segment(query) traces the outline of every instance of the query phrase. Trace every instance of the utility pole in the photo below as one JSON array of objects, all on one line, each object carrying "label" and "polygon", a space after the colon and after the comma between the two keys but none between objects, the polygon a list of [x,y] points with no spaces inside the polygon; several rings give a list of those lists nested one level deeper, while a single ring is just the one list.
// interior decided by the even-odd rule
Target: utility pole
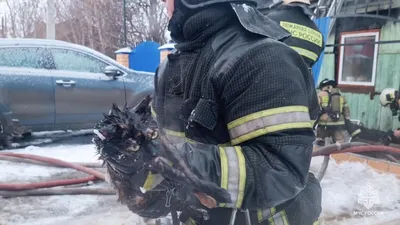
[{"label": "utility pole", "polygon": [[123,27],[124,31],[124,45],[125,45],[124,47],[128,46],[127,45],[127,35],[126,20],[126,0],[123,0],[123,23],[124,29]]},{"label": "utility pole", "polygon": [[46,38],[55,40],[55,5],[54,0],[47,0],[47,14],[46,33]]}]

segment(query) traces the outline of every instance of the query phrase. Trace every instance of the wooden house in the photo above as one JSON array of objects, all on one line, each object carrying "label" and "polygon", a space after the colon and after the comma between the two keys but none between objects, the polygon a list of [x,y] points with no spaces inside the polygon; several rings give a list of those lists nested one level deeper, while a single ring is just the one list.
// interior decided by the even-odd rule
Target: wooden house
[{"label": "wooden house", "polygon": [[379,92],[385,88],[400,88],[400,0],[327,0],[323,5],[320,0],[316,12],[323,16],[327,16],[329,8],[331,20],[331,27],[319,76],[318,83],[325,78],[335,79],[343,94],[347,99],[351,108],[351,118],[360,120],[366,127],[383,130],[395,129],[400,128],[399,117],[393,117],[389,109],[381,107],[379,100]]}]

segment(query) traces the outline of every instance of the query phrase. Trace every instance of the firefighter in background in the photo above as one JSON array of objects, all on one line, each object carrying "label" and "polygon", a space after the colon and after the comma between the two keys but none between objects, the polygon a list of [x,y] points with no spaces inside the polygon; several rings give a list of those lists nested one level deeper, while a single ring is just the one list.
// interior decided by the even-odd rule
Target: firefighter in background
[{"label": "firefighter in background", "polygon": [[[362,126],[356,126],[361,131],[354,138],[359,138],[367,140],[376,142],[380,142],[387,146],[393,143],[400,144],[400,128],[394,131],[390,130],[386,132],[374,129],[370,129]],[[381,92],[380,97],[380,102],[383,107],[389,107],[392,112],[392,116],[397,116],[400,109],[399,104],[400,106],[400,92],[393,88],[386,88]],[[400,115],[399,117],[398,116],[400,122]]]},{"label": "firefighter in background", "polygon": [[[400,121],[400,115],[398,116],[398,115],[400,108],[400,92],[394,88],[386,88],[381,92],[380,97],[380,102],[383,107],[390,107],[393,116],[397,116],[399,121]],[[385,145],[389,145],[392,142],[396,143],[400,143],[400,129],[398,129],[394,131],[390,130],[381,138],[381,143],[382,141]]]},{"label": "firefighter in background", "polygon": [[[400,130],[398,129],[394,131],[392,130],[387,131],[387,132],[375,129],[370,129],[365,127],[361,125],[353,125],[358,132],[353,136],[353,140],[362,139],[374,142],[380,142],[387,146],[391,143],[400,144]],[[393,88],[386,88],[381,92],[380,97],[380,102],[383,107],[388,107],[391,109],[393,117],[398,115],[400,100],[400,92]],[[400,122],[400,115],[399,120]]]},{"label": "firefighter in background", "polygon": [[355,135],[359,132],[356,128],[353,132],[353,126],[349,126],[350,122],[350,110],[348,105],[344,96],[341,96],[340,91],[337,87],[336,81],[327,79],[325,79],[320,82],[319,87],[320,91],[318,94],[318,100],[320,107],[320,113],[315,125],[318,124],[317,131],[317,145],[321,146],[325,145],[325,138],[332,137],[333,141],[336,142],[343,143],[345,140],[345,134],[346,128],[350,134]]},{"label": "firefighter in background", "polygon": [[[380,102],[383,107],[390,107],[393,116],[397,116],[400,109],[400,91],[397,90],[393,88],[387,88],[383,90],[380,95]],[[400,120],[400,115],[399,117],[399,122]]]}]

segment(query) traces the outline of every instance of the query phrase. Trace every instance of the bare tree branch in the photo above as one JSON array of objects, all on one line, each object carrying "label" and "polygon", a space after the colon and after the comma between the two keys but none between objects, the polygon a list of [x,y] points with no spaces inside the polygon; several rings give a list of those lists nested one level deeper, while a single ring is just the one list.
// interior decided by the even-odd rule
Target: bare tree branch
[{"label": "bare tree branch", "polygon": [[[124,35],[123,28],[123,1],[107,0],[55,0],[56,8],[56,39],[84,45],[104,53],[110,56],[114,56],[114,51],[123,46]],[[144,41],[153,41],[163,44],[167,42],[166,33],[168,22],[165,7],[156,0],[127,0],[126,11],[128,44],[134,47],[138,44]],[[12,37],[22,37],[45,38],[46,26],[46,5],[43,4],[43,0],[5,0],[9,13],[8,35]]]}]

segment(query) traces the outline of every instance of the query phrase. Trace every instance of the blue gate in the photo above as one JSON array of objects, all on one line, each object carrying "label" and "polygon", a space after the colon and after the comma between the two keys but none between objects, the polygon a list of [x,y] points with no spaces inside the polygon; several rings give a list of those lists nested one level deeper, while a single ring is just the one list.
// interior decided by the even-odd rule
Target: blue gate
[{"label": "blue gate", "polygon": [[150,72],[155,73],[155,72],[157,68],[160,63],[160,51],[157,49],[161,46],[158,43],[150,41],[145,41],[147,42],[143,42],[136,46],[137,47],[131,51],[129,58],[129,67],[134,70],[141,71]]},{"label": "blue gate", "polygon": [[[315,19],[314,21],[318,27],[322,34],[324,38],[324,42],[326,43],[329,34],[328,33],[329,29],[330,19],[329,17],[323,17],[321,18]],[[322,52],[318,60],[314,65],[312,69],[315,85],[317,86],[319,76],[323,61],[324,56],[324,52]]]}]

